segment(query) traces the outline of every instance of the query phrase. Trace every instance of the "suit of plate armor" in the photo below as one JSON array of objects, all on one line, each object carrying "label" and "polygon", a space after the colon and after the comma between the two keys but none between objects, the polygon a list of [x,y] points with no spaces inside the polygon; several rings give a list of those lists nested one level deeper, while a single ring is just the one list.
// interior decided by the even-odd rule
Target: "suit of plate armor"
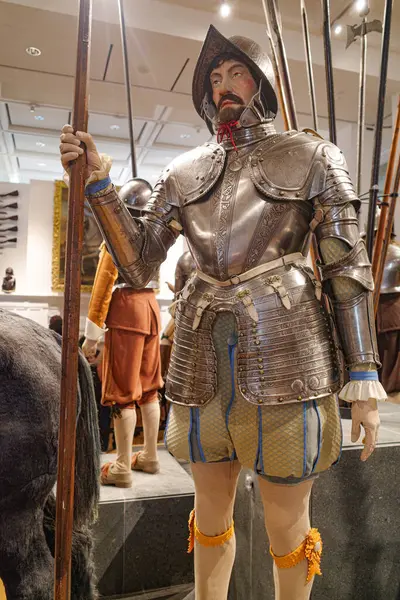
[{"label": "suit of plate armor", "polygon": [[[371,293],[373,286],[370,266],[364,244],[359,235],[356,212],[359,202],[353,188],[344,156],[336,146],[315,136],[295,131],[276,133],[270,117],[277,111],[269,60],[253,42],[238,37],[227,40],[212,28],[195,70],[193,90],[195,106],[210,127],[210,117],[204,114],[204,98],[211,58],[232,50],[260,79],[260,98],[267,100],[269,114],[260,116],[259,123],[247,125],[248,110],[257,113],[256,104],[246,108],[231,139],[218,143],[211,141],[174,160],[165,170],[156,185],[142,217],[133,220],[113,187],[101,196],[88,199],[122,277],[133,286],[141,288],[150,280],[178,236],[184,234],[197,267],[181,294],[177,305],[175,341],[167,383],[167,397],[174,403],[190,406],[205,406],[214,398],[217,382],[217,368],[212,336],[213,322],[220,311],[234,313],[238,330],[237,379],[240,392],[248,402],[261,405],[295,403],[328,396],[343,386],[339,349],[342,349],[347,367],[368,363],[379,363],[375,335]],[[305,263],[311,231],[315,233],[321,258],[319,269],[324,290]]]}]

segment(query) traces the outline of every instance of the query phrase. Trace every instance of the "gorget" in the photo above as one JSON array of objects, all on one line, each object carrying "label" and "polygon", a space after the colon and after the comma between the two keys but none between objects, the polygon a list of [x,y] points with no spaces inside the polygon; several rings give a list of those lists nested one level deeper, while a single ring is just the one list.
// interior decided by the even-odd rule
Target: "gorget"
[{"label": "gorget", "polygon": [[238,339],[236,360],[237,368],[235,374],[240,392],[246,400],[253,404],[268,405],[291,403],[323,397],[339,390],[343,383],[341,364],[336,336],[330,316],[320,298],[320,290],[311,271],[301,264],[282,267],[242,283],[229,285],[223,288],[203,280],[196,274],[188,281],[177,303],[175,316],[176,326],[173,350],[166,385],[166,397],[174,403],[190,406],[204,406],[215,397],[217,386],[217,366],[212,334],[213,324],[217,314],[222,311],[228,311],[234,314],[237,323]]},{"label": "gorget", "polygon": [[227,151],[243,148],[264,140],[268,137],[275,136],[279,136],[276,131],[272,121],[267,121],[265,122],[256,124],[252,126],[235,128],[232,129],[232,139],[227,135],[221,143],[222,147]]}]

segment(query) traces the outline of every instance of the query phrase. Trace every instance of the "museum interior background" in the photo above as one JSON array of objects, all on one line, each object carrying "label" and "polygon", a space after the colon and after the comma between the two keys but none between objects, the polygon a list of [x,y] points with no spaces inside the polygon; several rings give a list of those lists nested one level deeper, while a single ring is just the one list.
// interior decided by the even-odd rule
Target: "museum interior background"
[{"label": "museum interior background", "polygon": [[[18,226],[0,235],[0,268],[3,277],[7,267],[13,268],[17,286],[13,294],[0,294],[0,305],[47,326],[51,317],[63,310],[62,272],[64,195],[59,154],[60,128],[71,120],[75,67],[77,4],[76,0],[0,0],[0,195],[18,191],[18,197],[5,197],[3,205],[18,203],[5,214],[19,218],[0,225],[0,229]],[[191,92],[192,72],[208,26],[212,23],[225,35],[243,34],[269,49],[261,0],[229,0],[230,14],[223,17],[220,0],[127,0],[125,4],[132,85],[135,141],[139,176],[154,184],[164,166],[182,153],[210,140],[210,133],[193,108]],[[169,456],[164,455],[162,474],[153,482],[144,476],[132,491],[103,489],[98,532],[97,562],[101,592],[105,597],[186,599],[193,586],[191,559],[185,556],[186,519],[193,502],[193,484],[189,474]],[[376,522],[365,534],[372,545],[379,536],[383,547],[369,560],[375,573],[375,559],[381,564],[379,582],[366,578],[359,595],[353,595],[362,575],[351,572],[359,567],[356,543],[349,555],[351,568],[337,549],[329,555],[334,565],[324,582],[316,584],[313,598],[398,598],[388,579],[397,570],[397,591],[400,587],[400,538],[398,488],[394,476],[400,453],[400,414],[385,406],[387,420],[383,423],[382,446],[361,475],[356,456],[348,452],[342,472],[328,475],[314,500],[315,520],[323,520],[323,511],[330,513],[331,529],[326,540],[341,539],[348,549],[352,540],[342,531],[343,523],[358,518],[351,513],[361,503],[370,515],[373,508],[364,495],[373,494],[378,505]],[[116,0],[94,0],[90,73],[89,130],[98,143],[99,150],[113,157],[111,176],[115,184],[122,185],[131,177],[129,137],[118,8]],[[345,155],[355,182],[360,48],[358,39],[346,49],[347,26],[360,23],[356,2],[331,0],[332,39],[338,142]],[[233,578],[232,599],[272,598],[271,573],[261,570],[268,551],[259,531],[262,518],[256,490],[249,474],[243,473],[237,517],[239,548],[237,570],[241,577]],[[299,2],[292,0],[280,0],[284,35],[300,128],[312,127]],[[381,190],[384,179],[400,90],[400,1],[396,1],[393,10],[381,162]],[[362,193],[369,191],[380,60],[381,34],[372,31],[368,36],[365,146],[362,173]],[[307,5],[321,137],[329,138],[320,0],[307,0]],[[184,238],[178,239],[161,268],[159,300],[164,325],[170,319],[167,310],[173,296],[167,284],[173,283],[176,261],[185,249]],[[96,261],[91,257],[89,241],[85,266],[86,287],[81,300],[81,329],[83,333]],[[384,0],[371,0],[369,20],[383,19]],[[351,500],[344,489],[352,489],[359,476],[358,495]],[[400,236],[400,210],[397,206],[394,229]],[[329,497],[334,478],[341,491]],[[279,132],[284,127],[279,114],[275,124]],[[340,578],[343,594],[334,595]],[[361,219],[364,223],[368,209],[363,205]],[[338,510],[346,502],[346,516]],[[145,543],[145,554],[137,548]],[[181,545],[175,541],[179,531]]]}]

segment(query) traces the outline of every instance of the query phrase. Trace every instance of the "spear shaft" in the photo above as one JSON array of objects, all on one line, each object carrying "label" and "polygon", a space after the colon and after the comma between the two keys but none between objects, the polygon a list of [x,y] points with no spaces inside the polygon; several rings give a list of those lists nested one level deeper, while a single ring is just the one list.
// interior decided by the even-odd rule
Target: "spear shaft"
[{"label": "spear shaft", "polygon": [[[58,462],[56,512],[54,600],[69,600],[71,596],[71,564],[74,492],[77,392],[78,351],[80,304],[81,266],[84,212],[84,175],[86,158],[83,153],[71,167],[68,203],[68,215],[66,249],[62,352],[60,412],[58,447]],[[92,0],[79,0],[78,36],[73,117],[73,131],[87,131],[87,89],[89,73],[89,61],[91,30]]]},{"label": "spear shaft", "polygon": [[329,0],[322,0],[323,20],[323,33],[325,62],[326,84],[328,106],[329,134],[331,143],[337,144],[336,116],[335,111],[334,81],[333,74],[332,54],[331,45],[331,36],[330,9]]},{"label": "spear shaft", "polygon": [[312,63],[311,49],[309,31],[307,12],[304,0],[301,0],[301,10],[302,16],[303,34],[305,51],[307,71],[309,91],[314,130],[318,132],[318,121],[316,99],[314,79]]},{"label": "spear shaft", "polygon": [[384,186],[384,200],[382,204],[377,231],[376,233],[372,264],[372,272],[375,284],[374,296],[375,306],[379,300],[379,294],[383,271],[381,271],[382,257],[383,253],[386,255],[387,248],[390,242],[391,230],[387,233],[389,217],[389,213],[392,205],[397,200],[389,194],[396,192],[396,183],[392,188],[392,182],[395,163],[399,143],[400,131],[400,95],[399,97],[395,125],[393,133]]},{"label": "spear shaft", "polygon": [[129,130],[131,162],[132,178],[137,178],[137,168],[135,147],[134,138],[134,129],[133,118],[130,75],[128,53],[125,16],[123,0],[118,0],[120,21],[121,39],[122,45],[126,92],[127,98],[127,106]]},{"label": "spear shaft", "polygon": [[374,305],[375,315],[377,314],[380,292],[385,264],[389,245],[393,228],[394,218],[397,200],[398,199],[400,183],[400,156],[399,156],[397,165],[395,178],[393,186],[393,190],[390,196],[389,208],[388,211],[384,236],[386,242],[383,247],[379,260],[379,265],[375,279],[374,300]]},{"label": "spear shaft", "polygon": [[280,77],[282,84],[283,94],[286,104],[288,123],[290,129],[298,130],[298,124],[294,99],[287,59],[282,33],[280,21],[280,15],[276,0],[262,0],[267,26],[269,31],[274,34],[276,41],[276,46],[278,62],[280,69]]},{"label": "spear shaft", "polygon": [[377,114],[375,126],[374,147],[371,177],[366,243],[368,255],[370,260],[372,259],[374,235],[374,226],[379,187],[379,179],[380,159],[382,143],[382,134],[385,104],[387,75],[391,24],[392,6],[392,0],[386,0],[382,43],[380,76],[378,98]]}]

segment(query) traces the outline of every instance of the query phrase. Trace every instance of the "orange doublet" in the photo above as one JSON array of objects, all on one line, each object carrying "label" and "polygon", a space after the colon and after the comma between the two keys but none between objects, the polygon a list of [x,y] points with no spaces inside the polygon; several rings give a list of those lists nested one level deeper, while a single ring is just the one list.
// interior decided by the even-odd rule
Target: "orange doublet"
[{"label": "orange doublet", "polygon": [[106,246],[103,241],[100,247],[100,252],[99,261],[94,282],[88,310],[88,319],[101,328],[104,326],[107,316],[112,296],[113,287],[118,277],[118,271],[112,260],[111,256],[108,252]]},{"label": "orange doublet", "polygon": [[303,542],[292,552],[284,556],[276,556],[270,547],[270,552],[278,568],[290,568],[295,566],[305,559],[308,561],[307,584],[316,575],[322,575],[320,567],[322,551],[322,540],[319,531],[313,527]]}]

